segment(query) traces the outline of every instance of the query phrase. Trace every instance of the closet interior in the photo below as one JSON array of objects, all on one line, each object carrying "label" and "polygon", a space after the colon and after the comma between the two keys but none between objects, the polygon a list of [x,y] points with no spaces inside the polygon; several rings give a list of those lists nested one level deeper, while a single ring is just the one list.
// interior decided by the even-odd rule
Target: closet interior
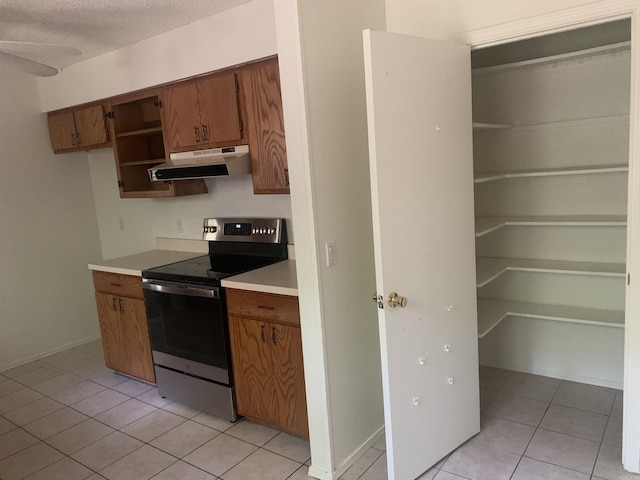
[{"label": "closet interior", "polygon": [[619,21],[472,51],[477,285],[480,364],[622,389],[626,282],[626,230],[629,136],[630,80],[630,20]]}]

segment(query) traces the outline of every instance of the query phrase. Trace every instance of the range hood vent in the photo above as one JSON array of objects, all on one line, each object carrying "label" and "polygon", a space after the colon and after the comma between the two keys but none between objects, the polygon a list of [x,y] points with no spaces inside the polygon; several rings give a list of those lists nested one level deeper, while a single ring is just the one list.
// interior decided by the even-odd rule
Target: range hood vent
[{"label": "range hood vent", "polygon": [[147,170],[152,181],[161,181],[191,179],[251,174],[251,166],[248,145],[218,148],[170,154],[171,163],[163,163]]}]

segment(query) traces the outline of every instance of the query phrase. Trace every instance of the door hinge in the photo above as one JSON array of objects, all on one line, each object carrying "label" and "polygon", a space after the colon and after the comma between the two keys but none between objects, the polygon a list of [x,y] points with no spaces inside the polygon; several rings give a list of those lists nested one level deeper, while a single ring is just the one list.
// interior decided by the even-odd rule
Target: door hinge
[{"label": "door hinge", "polygon": [[118,180],[117,185],[118,183],[118,188],[123,188],[124,186],[123,182],[122,180]]},{"label": "door hinge", "polygon": [[162,108],[162,101],[160,100],[156,100],[158,101],[154,101],[154,106],[160,108]]},{"label": "door hinge", "polygon": [[235,81],[235,85],[236,93],[239,93],[240,89],[239,87],[239,83],[236,79]]},{"label": "door hinge", "polygon": [[114,111],[104,112],[103,117],[105,119],[114,119]]}]

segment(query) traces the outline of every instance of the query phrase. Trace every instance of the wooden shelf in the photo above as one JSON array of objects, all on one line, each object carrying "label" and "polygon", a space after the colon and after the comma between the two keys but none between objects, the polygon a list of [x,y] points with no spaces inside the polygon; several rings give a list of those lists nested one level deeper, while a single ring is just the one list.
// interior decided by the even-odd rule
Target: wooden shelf
[{"label": "wooden shelf", "polygon": [[162,133],[162,127],[158,126],[160,127],[155,127],[119,133],[115,136],[118,138],[128,137],[135,136],[143,136],[150,135],[158,133]]},{"label": "wooden shelf", "polygon": [[516,316],[564,322],[596,325],[619,328],[624,328],[624,311],[590,309],[586,308],[514,302],[479,299],[478,304],[478,337],[483,338],[504,319],[509,316]]},{"label": "wooden shelf", "polygon": [[535,216],[487,217],[476,217],[475,221],[476,237],[480,237],[497,230],[506,226],[568,226],[573,227],[578,226],[601,227],[621,227],[626,226],[626,215],[618,216]]},{"label": "wooden shelf", "polygon": [[625,264],[545,260],[478,257],[476,260],[476,276],[478,288],[485,286],[507,271],[511,271],[581,275],[616,277],[624,278],[626,272],[626,268]]},{"label": "wooden shelf", "polygon": [[156,159],[149,159],[145,160],[133,161],[121,162],[121,166],[125,167],[129,166],[146,165],[155,165],[161,163],[166,162],[166,158],[158,158]]},{"label": "wooden shelf", "polygon": [[576,167],[552,169],[503,172],[479,173],[475,175],[474,183],[484,183],[498,180],[514,178],[541,177],[577,175],[602,174],[628,172],[628,165],[611,165],[609,166]]},{"label": "wooden shelf", "polygon": [[473,129],[478,130],[494,130],[509,129],[514,128],[514,124],[498,124],[488,123],[476,122],[472,122]]}]

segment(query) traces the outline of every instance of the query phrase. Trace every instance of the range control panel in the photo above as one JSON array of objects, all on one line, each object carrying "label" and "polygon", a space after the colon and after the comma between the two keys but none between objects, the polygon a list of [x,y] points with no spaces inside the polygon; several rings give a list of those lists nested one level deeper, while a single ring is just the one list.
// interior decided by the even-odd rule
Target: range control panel
[{"label": "range control panel", "polygon": [[234,241],[249,242],[272,243],[286,243],[286,238],[285,223],[283,219],[263,218],[246,219],[246,218],[211,218],[204,219],[203,230],[203,240],[214,241]]}]

